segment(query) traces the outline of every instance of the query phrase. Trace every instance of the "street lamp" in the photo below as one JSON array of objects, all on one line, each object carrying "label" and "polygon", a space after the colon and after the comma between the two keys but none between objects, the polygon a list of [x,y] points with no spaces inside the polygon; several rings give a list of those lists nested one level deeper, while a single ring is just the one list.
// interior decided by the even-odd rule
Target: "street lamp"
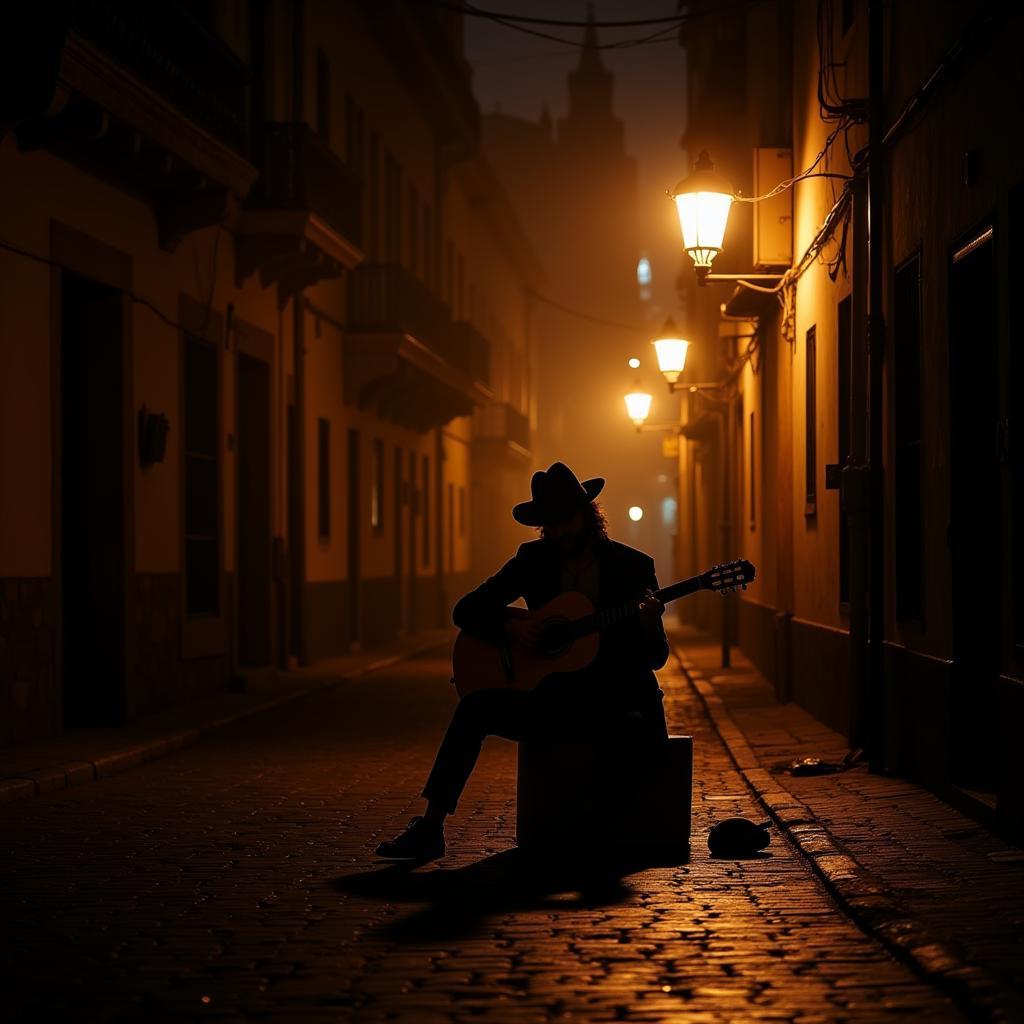
[{"label": "street lamp", "polygon": [[693,259],[699,284],[704,285],[715,256],[721,251],[724,234],[735,192],[727,180],[716,173],[707,150],[701,150],[692,173],[677,184],[670,194],[675,201],[682,231],[684,249]]},{"label": "street lamp", "polygon": [[634,386],[634,390],[624,396],[625,403],[629,417],[639,431],[648,417],[652,401],[652,395],[642,390],[639,383]]},{"label": "street lamp", "polygon": [[660,371],[670,385],[675,383],[683,371],[690,342],[680,337],[679,332],[672,318],[668,317],[659,335],[653,341]]}]

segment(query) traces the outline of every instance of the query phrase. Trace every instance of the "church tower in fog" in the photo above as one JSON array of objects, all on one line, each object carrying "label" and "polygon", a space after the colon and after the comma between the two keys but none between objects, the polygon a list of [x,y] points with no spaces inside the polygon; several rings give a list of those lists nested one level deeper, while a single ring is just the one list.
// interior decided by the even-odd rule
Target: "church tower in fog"
[{"label": "church tower in fog", "polygon": [[[483,117],[483,144],[541,258],[547,277],[546,297],[563,306],[586,313],[591,319],[576,318],[537,298],[532,306],[535,334],[545,346],[539,360],[537,462],[541,466],[560,458],[583,473],[608,477],[607,504],[615,528],[626,535],[628,523],[617,524],[619,505],[626,509],[625,493],[636,493],[637,461],[623,441],[628,425],[621,410],[627,360],[641,345],[643,317],[637,286],[638,237],[636,219],[636,167],[625,148],[624,123],[614,113],[615,75],[605,64],[591,10],[574,68],[567,75],[568,110],[565,117],[553,120],[545,108],[537,122],[494,112]],[[601,322],[638,326],[635,335]]]}]

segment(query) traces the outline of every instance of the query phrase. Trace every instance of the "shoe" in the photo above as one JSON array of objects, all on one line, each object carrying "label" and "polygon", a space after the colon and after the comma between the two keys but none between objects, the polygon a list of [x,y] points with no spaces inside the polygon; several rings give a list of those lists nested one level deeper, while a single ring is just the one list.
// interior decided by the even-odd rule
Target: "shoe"
[{"label": "shoe", "polygon": [[428,861],[443,857],[446,849],[443,827],[430,827],[421,816],[413,817],[405,830],[393,839],[380,843],[376,849],[376,855],[386,859]]}]

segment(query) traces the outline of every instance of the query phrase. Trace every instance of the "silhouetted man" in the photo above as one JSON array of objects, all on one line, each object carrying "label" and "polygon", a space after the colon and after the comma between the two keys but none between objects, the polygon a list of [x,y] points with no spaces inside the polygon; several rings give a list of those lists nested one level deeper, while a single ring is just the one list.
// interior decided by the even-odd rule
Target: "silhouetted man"
[{"label": "silhouetted man", "polygon": [[652,594],[658,588],[653,561],[648,555],[608,538],[604,514],[594,500],[605,484],[601,477],[580,482],[568,467],[557,461],[546,471],[534,473],[531,483],[532,500],[515,505],[511,514],[519,523],[540,528],[541,539],[521,545],[516,555],[495,574],[457,603],[452,616],[456,625],[468,633],[497,642],[509,639],[535,648],[541,640],[542,627],[507,607],[522,596],[529,609],[541,607],[561,592],[582,591],[598,609],[641,598],[639,614],[602,632],[598,657],[580,672],[550,675],[533,690],[481,689],[468,694],[457,705],[422,794],[428,802],[424,815],[413,818],[402,834],[377,846],[377,855],[391,859],[431,860],[445,854],[444,818],[453,811],[478,757],[483,739],[492,734],[515,740],[628,733],[632,750],[639,744],[653,747],[668,738],[661,694],[653,671],[666,663],[669,649],[661,619],[665,606]]}]

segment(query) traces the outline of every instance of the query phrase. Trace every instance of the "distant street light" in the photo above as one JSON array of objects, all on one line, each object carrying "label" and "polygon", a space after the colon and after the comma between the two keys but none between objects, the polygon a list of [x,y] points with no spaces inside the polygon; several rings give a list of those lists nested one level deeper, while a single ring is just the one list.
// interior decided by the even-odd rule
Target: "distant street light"
[{"label": "distant street light", "polygon": [[628,515],[631,521],[638,522],[643,518],[644,513],[642,507],[634,505],[628,509]]},{"label": "distant street light", "polygon": [[628,416],[639,430],[648,418],[653,396],[649,393],[641,390],[637,383],[635,390],[625,395],[624,399],[627,410]]},{"label": "distant street light", "polygon": [[734,193],[728,181],[716,173],[707,150],[702,150],[694,166],[694,171],[676,185],[670,194],[675,201],[682,231],[684,249],[693,259],[699,284],[704,285],[715,256],[720,252]]},{"label": "distant street light", "polygon": [[628,361],[629,367],[633,369],[638,369],[640,366],[640,360],[635,357],[631,357]]},{"label": "distant street light", "polygon": [[668,317],[659,335],[653,341],[658,361],[659,369],[670,385],[675,383],[684,369],[688,350],[690,342],[682,338],[672,318]]}]

